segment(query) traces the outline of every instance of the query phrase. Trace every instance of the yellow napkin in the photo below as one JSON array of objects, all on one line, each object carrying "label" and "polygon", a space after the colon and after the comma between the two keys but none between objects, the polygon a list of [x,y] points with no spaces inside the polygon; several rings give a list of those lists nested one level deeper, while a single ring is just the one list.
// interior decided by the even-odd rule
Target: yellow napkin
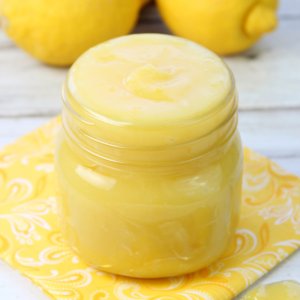
[{"label": "yellow napkin", "polygon": [[55,178],[53,160],[55,134],[60,125],[56,119],[46,125],[5,148],[0,152],[0,257],[9,264],[42,288],[53,299],[69,300],[73,299],[94,300],[114,299],[129,300],[154,299],[169,300],[173,299],[222,300],[231,299],[297,249],[300,245],[300,179],[286,172],[266,158],[245,148],[245,165],[243,189],[243,200],[240,224],[231,247],[221,259],[207,268],[186,276],[155,280],[136,280],[99,272],[89,267],[70,251],[61,236],[57,223],[55,190],[54,186]]}]

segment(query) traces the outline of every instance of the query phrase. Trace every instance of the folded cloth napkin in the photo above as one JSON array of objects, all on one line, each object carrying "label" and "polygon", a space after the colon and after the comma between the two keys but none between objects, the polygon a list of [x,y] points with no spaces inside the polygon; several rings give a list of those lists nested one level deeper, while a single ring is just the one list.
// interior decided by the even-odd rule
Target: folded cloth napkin
[{"label": "folded cloth napkin", "polygon": [[116,299],[126,300],[156,299],[167,300],[171,299],[224,300],[231,299],[273,268],[297,249],[300,245],[300,179],[286,172],[273,162],[249,149],[244,150],[245,159],[244,168],[243,196],[240,223],[231,246],[221,259],[209,267],[189,275],[172,278],[152,280],[140,280],[117,276],[98,271],[88,266],[68,248],[59,231],[55,192],[55,177],[53,163],[56,133],[60,126],[58,117],[46,125],[4,148],[0,153],[0,257],[6,262],[31,280],[53,299],[69,300]]}]

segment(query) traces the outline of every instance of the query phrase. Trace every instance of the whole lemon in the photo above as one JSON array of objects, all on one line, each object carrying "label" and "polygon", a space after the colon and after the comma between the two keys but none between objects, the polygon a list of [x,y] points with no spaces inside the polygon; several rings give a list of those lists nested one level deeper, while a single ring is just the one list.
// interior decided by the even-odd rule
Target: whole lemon
[{"label": "whole lemon", "polygon": [[140,9],[145,2],[141,0],[21,0],[0,0],[0,13],[2,22],[2,26],[10,38],[19,46],[38,59],[46,63],[59,66],[66,66],[72,64],[77,58],[81,54],[89,48],[105,40],[129,33],[135,24],[137,20]]},{"label": "whole lemon", "polygon": [[232,54],[243,51],[248,48],[261,38],[264,34],[273,30],[277,25],[277,21],[276,12],[278,4],[278,0],[191,0],[157,0],[158,6],[161,14],[166,23],[173,32],[178,35],[195,41],[204,45],[219,54],[224,55]]},{"label": "whole lemon", "polygon": [[141,0],[142,2],[142,4],[143,6],[149,3],[151,0]]}]

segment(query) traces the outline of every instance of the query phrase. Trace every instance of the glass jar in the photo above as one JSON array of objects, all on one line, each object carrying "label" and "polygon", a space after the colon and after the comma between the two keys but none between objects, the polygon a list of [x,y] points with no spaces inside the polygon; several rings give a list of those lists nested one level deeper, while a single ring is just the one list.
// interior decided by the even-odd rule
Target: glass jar
[{"label": "glass jar", "polygon": [[[182,39],[163,35],[146,34],[128,36],[111,41],[90,50],[72,67],[63,89],[62,129],[58,141],[56,155],[56,167],[60,191],[59,203],[63,231],[73,249],[89,264],[100,270],[133,277],[154,278],[185,274],[207,266],[223,254],[231,240],[237,224],[241,196],[242,158],[241,142],[237,128],[237,98],[232,74],[220,59],[208,50]],[[106,90],[105,76],[111,85],[110,74],[100,75],[102,67],[112,73],[124,73],[135,81],[130,90],[128,101],[138,93],[143,93],[153,102],[154,111],[161,102],[153,92],[153,81],[167,90],[171,84],[178,84],[180,74],[185,70],[185,77],[192,73],[194,61],[185,65],[185,59],[204,61],[205,65],[211,63],[205,61],[207,57],[213,62],[213,68],[208,67],[202,88],[207,98],[212,97],[205,89],[218,90],[215,79],[221,69],[228,78],[228,87],[215,105],[198,108],[202,112],[191,116],[180,118],[181,108],[173,119],[174,113],[162,110],[163,118],[159,115],[148,122],[147,115],[141,121],[137,120],[136,112],[132,115],[121,106],[108,109],[117,109],[121,117],[113,117],[96,109],[85,99],[99,94],[89,94],[97,79],[101,77],[101,89]],[[161,82],[161,69],[174,61],[172,68],[178,68],[166,81]],[[129,55],[124,63],[114,51],[120,51],[121,55]],[[117,78],[118,84],[109,88],[109,93],[119,89],[120,84]],[[111,96],[111,106],[123,95],[118,92],[116,100]],[[168,48],[168,59],[158,60]],[[151,49],[148,56],[138,46]],[[102,60],[99,67],[93,60],[96,56]],[[84,93],[77,92],[83,87],[90,85]],[[198,77],[192,74],[190,78],[197,82]],[[109,53],[100,53],[107,46]],[[152,113],[148,107],[143,114]],[[179,104],[174,101],[174,112]],[[99,98],[106,96],[105,91]],[[208,78],[213,81],[204,82]]]}]

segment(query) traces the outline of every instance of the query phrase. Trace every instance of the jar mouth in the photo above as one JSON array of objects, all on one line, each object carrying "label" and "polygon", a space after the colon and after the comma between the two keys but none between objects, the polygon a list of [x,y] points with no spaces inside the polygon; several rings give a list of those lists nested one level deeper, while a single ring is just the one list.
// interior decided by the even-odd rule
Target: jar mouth
[{"label": "jar mouth", "polygon": [[[90,118],[85,118],[76,111],[66,100],[63,101],[65,112],[71,114],[74,119],[76,119],[83,124],[92,125],[93,127],[95,121],[99,121],[104,122],[113,126],[128,127],[136,125],[125,122],[120,121],[116,121],[100,114],[96,114],[92,111],[88,109],[84,109]],[[102,139],[101,137],[90,136],[86,133],[84,133],[84,136],[99,143],[100,144],[104,144],[111,147],[123,149],[142,150],[158,150],[166,147],[166,145],[154,146],[140,146],[128,145],[120,143],[114,143],[113,141],[109,140]],[[238,102],[232,90],[230,94],[234,102],[230,113],[226,119],[215,127],[210,130],[203,135],[191,140],[181,143],[173,143],[169,145],[173,147],[180,146],[186,144],[192,143],[200,139],[210,135],[214,132],[221,128],[226,124],[237,114],[238,108]],[[188,120],[178,124],[169,124],[170,127],[187,127],[204,121],[211,118],[216,112],[216,111],[204,116],[204,118],[198,119]],[[65,125],[67,121],[66,118],[63,118],[63,124]],[[141,126],[141,129],[149,128],[149,127]],[[228,104],[224,104],[220,109],[227,105]],[[154,128],[157,126],[152,126],[150,128]],[[63,112],[63,117],[65,115]],[[65,97],[62,98],[65,99]]]},{"label": "jar mouth", "polygon": [[[92,161],[96,163],[105,163],[116,164],[117,168],[121,165],[152,166],[151,167],[174,165],[180,165],[195,161],[195,159],[207,159],[214,156],[221,151],[219,150],[226,146],[236,131],[238,122],[237,113],[238,104],[234,82],[234,78],[231,71],[229,70],[232,82],[232,88],[220,106],[201,117],[164,125],[142,126],[138,127],[134,124],[114,120],[94,112],[78,104],[72,97],[66,84],[63,86],[63,108],[62,121],[65,134],[69,145],[82,155],[86,156]],[[182,140],[172,139],[172,136],[166,138],[163,134],[171,131],[179,132],[186,138]],[[147,144],[147,138],[150,136],[153,140],[153,136],[160,138],[161,144]],[[110,133],[114,136],[120,137],[120,140],[114,140],[110,138]],[[135,143],[131,143],[122,142],[122,138],[130,141]],[[136,144],[135,139],[140,139]]]},{"label": "jar mouth", "polygon": [[177,126],[175,127],[183,126],[183,127],[187,126],[204,121],[207,119],[211,118],[221,110],[224,106],[228,105],[231,100],[236,94],[235,83],[235,79],[232,72],[224,61],[224,66],[225,66],[229,74],[231,86],[220,105],[213,107],[206,113],[200,117],[196,116],[189,118],[173,121],[169,121],[149,124],[138,124],[131,122],[120,120],[114,119],[104,114],[100,114],[81,104],[75,99],[68,86],[70,73],[68,75],[62,90],[62,98],[63,106],[74,115],[81,118],[85,122],[100,122],[108,124],[113,126],[120,127],[139,127],[144,129],[147,128],[152,128],[164,126]]},{"label": "jar mouth", "polygon": [[78,108],[87,115],[88,119],[120,127],[127,127],[154,128],[160,126],[186,126],[208,115],[221,106],[233,87],[233,77],[228,67],[220,57],[196,43],[177,37],[155,34],[139,34],[118,38],[108,41],[92,48],[80,57],[76,63],[71,67],[66,80],[66,89],[72,106]]}]

